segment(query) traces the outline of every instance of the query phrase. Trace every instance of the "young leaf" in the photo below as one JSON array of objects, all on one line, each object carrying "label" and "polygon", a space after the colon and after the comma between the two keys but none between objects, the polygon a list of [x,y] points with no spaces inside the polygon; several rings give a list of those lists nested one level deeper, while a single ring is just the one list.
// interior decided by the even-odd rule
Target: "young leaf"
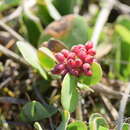
[{"label": "young leaf", "polygon": [[87,126],[84,122],[80,121],[76,121],[68,125],[67,130],[88,130]]},{"label": "young leaf", "polygon": [[75,109],[78,102],[78,99],[79,95],[76,88],[77,87],[77,83],[76,79],[77,81],[76,77],[73,76],[69,74],[66,74],[66,75],[63,80],[61,92],[61,102],[64,109],[70,111],[68,112],[73,112]]},{"label": "young leaf", "polygon": [[37,101],[33,101],[31,102],[30,102],[26,104],[25,105],[22,109],[21,114],[23,122],[24,121],[30,121],[28,122],[36,121],[46,118],[47,118],[53,115],[56,111],[53,107],[53,110],[48,108],[50,107],[50,106],[47,108],[38,102]]},{"label": "young leaf", "polygon": [[83,83],[87,85],[95,85],[96,84],[101,80],[102,76],[102,71],[101,67],[98,63],[94,62],[92,65],[91,70],[92,68],[93,75],[91,76],[84,76],[84,75],[80,77],[81,84],[82,83]]},{"label": "young leaf", "polygon": [[49,71],[50,70],[55,66],[55,62],[56,60],[53,54],[48,48],[42,47],[40,49],[39,47],[38,53],[37,51],[38,55],[40,64],[44,67],[43,68]]},{"label": "young leaf", "polygon": [[89,128],[92,130],[101,130],[99,129],[102,125],[102,127],[109,128],[109,126],[107,122],[100,114],[96,113],[92,114],[90,117],[89,124]]},{"label": "young leaf", "polygon": [[99,130],[110,130],[108,128],[101,126],[99,126]]},{"label": "young leaf", "polygon": [[69,112],[65,110],[64,112],[63,110],[62,117],[62,121],[58,128],[55,130],[66,130],[68,122],[70,118],[70,116]]},{"label": "young leaf", "polygon": [[35,48],[33,48],[30,44],[23,42],[19,41],[18,43],[17,41],[17,46],[23,56],[27,62],[40,72],[41,75],[46,79],[47,79],[47,76],[45,72],[42,68],[39,62],[39,60],[37,56],[37,52]]}]

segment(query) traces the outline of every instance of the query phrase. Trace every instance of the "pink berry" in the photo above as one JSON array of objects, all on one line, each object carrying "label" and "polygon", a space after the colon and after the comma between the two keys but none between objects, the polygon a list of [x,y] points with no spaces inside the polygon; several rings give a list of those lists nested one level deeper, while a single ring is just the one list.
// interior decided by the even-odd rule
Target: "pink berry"
[{"label": "pink berry", "polygon": [[92,74],[93,74],[91,70],[88,71],[84,73],[86,74],[84,75],[88,76],[92,76]]},{"label": "pink berry", "polygon": [[90,49],[93,48],[93,43],[90,41],[86,43],[85,46],[88,51]]},{"label": "pink berry", "polygon": [[55,56],[57,60],[61,63],[63,63],[65,59],[64,55],[61,53],[56,53]]},{"label": "pink berry", "polygon": [[86,47],[82,44],[80,44],[77,46],[79,49],[84,48]]},{"label": "pink berry", "polygon": [[71,49],[72,52],[77,53],[79,52],[80,48],[77,46],[73,46]]},{"label": "pink berry", "polygon": [[66,59],[68,57],[69,53],[70,52],[66,49],[63,49],[61,52],[64,56]]},{"label": "pink berry", "polygon": [[79,71],[74,69],[72,69],[71,68],[70,73],[75,76],[79,76]]},{"label": "pink berry", "polygon": [[77,53],[78,57],[83,60],[86,58],[86,52],[84,51],[79,51],[81,52]]},{"label": "pink berry", "polygon": [[63,64],[58,64],[54,67],[58,70],[62,70],[61,71],[65,68],[65,65]]},{"label": "pink berry", "polygon": [[88,54],[85,58],[85,62],[88,62],[86,63],[92,64],[93,60],[93,57],[89,55]]},{"label": "pink berry", "polygon": [[75,61],[76,67],[81,67],[83,63],[81,59],[76,59]]},{"label": "pink berry", "polygon": [[97,52],[93,49],[89,49],[87,52],[89,55],[94,56],[96,53]]},{"label": "pink berry", "polygon": [[63,76],[67,74],[69,72],[67,71],[69,70],[65,69],[61,71],[61,75],[63,75]]},{"label": "pink berry", "polygon": [[70,52],[67,58],[70,59],[75,59],[76,55],[74,52]]},{"label": "pink berry", "polygon": [[90,65],[88,63],[84,63],[83,65],[83,69],[84,71],[88,71],[90,69]]},{"label": "pink berry", "polygon": [[69,66],[73,68],[76,67],[76,64],[74,60],[72,59],[68,59],[67,63],[68,63]]}]

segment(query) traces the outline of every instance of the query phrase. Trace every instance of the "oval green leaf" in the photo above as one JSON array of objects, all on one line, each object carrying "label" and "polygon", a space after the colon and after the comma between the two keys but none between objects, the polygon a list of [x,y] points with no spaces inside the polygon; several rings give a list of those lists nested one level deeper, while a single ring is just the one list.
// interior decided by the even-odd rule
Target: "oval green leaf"
[{"label": "oval green leaf", "polygon": [[[22,116],[23,121],[30,121],[28,122],[36,121],[46,118],[47,118],[53,115],[56,111],[57,110],[53,108],[53,110],[49,108],[50,106],[47,108],[43,106],[43,105],[36,101],[31,101],[33,102],[30,102],[26,104],[25,105],[22,109],[21,114],[21,118]],[[25,119],[27,120],[24,120]]]},{"label": "oval green leaf", "polygon": [[38,53],[37,51],[38,55],[40,64],[44,67],[43,68],[49,71],[50,70],[55,66],[55,62],[56,60],[53,54],[48,48],[42,47],[40,49],[39,47]]},{"label": "oval green leaf", "polygon": [[30,44],[23,42],[19,41],[18,43],[17,41],[17,46],[24,58],[30,65],[39,71],[42,76],[46,79],[47,79],[47,76],[45,72],[41,66],[39,62],[39,59],[38,58],[36,49],[31,46]]},{"label": "oval green leaf", "polygon": [[92,68],[93,75],[91,76],[86,76],[84,75],[80,77],[81,84],[82,83],[83,83],[87,85],[94,85],[98,83],[100,81],[102,77],[102,71],[101,67],[98,63],[94,62],[92,65],[91,70]]},{"label": "oval green leaf", "polygon": [[77,81],[76,77],[73,76],[69,74],[66,74],[66,75],[63,80],[61,92],[61,102],[64,109],[70,111],[68,112],[73,112],[75,109],[77,105],[78,101],[79,94],[78,94],[77,90],[76,86],[77,88]]}]

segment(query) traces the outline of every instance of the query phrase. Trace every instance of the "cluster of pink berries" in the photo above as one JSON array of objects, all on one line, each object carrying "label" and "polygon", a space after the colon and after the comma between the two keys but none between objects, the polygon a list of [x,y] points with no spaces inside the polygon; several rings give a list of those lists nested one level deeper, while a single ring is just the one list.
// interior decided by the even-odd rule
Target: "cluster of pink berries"
[{"label": "cluster of pink berries", "polygon": [[96,53],[96,52],[93,48],[93,44],[92,42],[88,42],[84,45],[80,44],[81,45],[74,46],[72,47],[70,51],[69,51],[65,49],[64,49],[60,52],[55,54],[55,56],[57,60],[60,63],[56,65],[52,71],[53,74],[57,74],[64,75],[67,73],[69,73],[75,76],[78,76],[82,74],[83,73],[88,76],[92,76],[91,65],[94,61],[95,60],[94,57]]}]

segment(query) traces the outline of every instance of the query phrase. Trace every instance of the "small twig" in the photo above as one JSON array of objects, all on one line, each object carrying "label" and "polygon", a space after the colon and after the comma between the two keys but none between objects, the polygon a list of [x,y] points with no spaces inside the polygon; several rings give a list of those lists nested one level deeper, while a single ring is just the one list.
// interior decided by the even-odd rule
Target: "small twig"
[{"label": "small twig", "polygon": [[0,26],[6,30],[13,36],[17,39],[21,41],[25,41],[25,39],[19,34],[7,25],[2,21],[0,19]]},{"label": "small twig", "polygon": [[124,13],[130,13],[130,6],[127,5],[122,3],[119,1],[117,1],[115,5],[115,7],[122,11]]},{"label": "small twig", "polygon": [[1,89],[11,81],[13,79],[10,77],[8,78],[1,83],[0,85],[0,89]]},{"label": "small twig", "polygon": [[103,101],[108,110],[111,114],[114,120],[116,121],[118,117],[118,112],[117,111],[113,106],[107,97],[102,94],[100,94]]},{"label": "small twig", "polygon": [[91,40],[92,41],[93,41],[95,49],[96,47],[96,46],[99,40],[100,33],[101,33],[104,26],[106,22],[111,11],[113,7],[116,2],[116,0],[106,0],[101,10],[97,19],[96,25],[95,25],[93,33]]},{"label": "small twig", "polygon": [[117,129],[120,130],[122,130],[122,126],[124,115],[125,110],[127,103],[130,91],[130,83],[128,83],[128,85],[126,89],[125,93],[122,98],[120,104],[119,114],[118,121]]},{"label": "small twig", "polygon": [[14,12],[2,19],[1,18],[2,23],[3,21],[4,23],[9,21],[12,20],[20,15],[22,11],[22,7],[20,5]]},{"label": "small twig", "polygon": [[92,86],[92,88],[95,92],[99,93],[103,93],[103,94],[112,96],[119,99],[121,98],[123,94],[120,92],[116,92],[118,91],[113,90],[109,87],[108,87],[103,84],[100,83],[95,86]]},{"label": "small twig", "polygon": [[27,101],[23,99],[21,99],[10,97],[0,97],[0,103],[5,103],[18,104],[23,104],[27,103]]},{"label": "small twig", "polygon": [[1,52],[5,55],[12,58],[13,59],[25,65],[27,65],[27,62],[22,58],[15,53],[1,45],[0,46],[0,52]]}]

